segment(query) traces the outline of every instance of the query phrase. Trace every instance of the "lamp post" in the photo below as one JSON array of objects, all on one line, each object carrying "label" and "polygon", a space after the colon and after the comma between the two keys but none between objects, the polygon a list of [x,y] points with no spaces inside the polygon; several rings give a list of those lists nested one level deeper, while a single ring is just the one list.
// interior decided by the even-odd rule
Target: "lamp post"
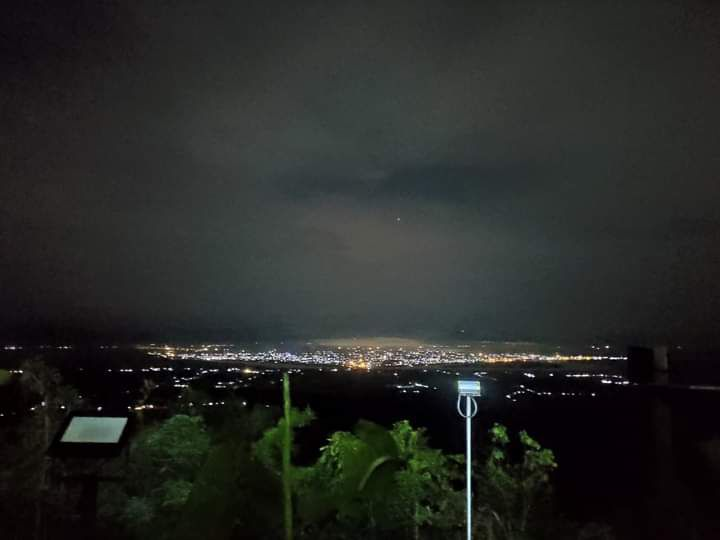
[{"label": "lamp post", "polygon": [[[466,422],[466,490],[467,512],[467,540],[472,540],[472,523],[471,519],[472,507],[472,499],[471,484],[472,472],[471,462],[472,458],[471,443],[471,421],[478,411],[478,406],[474,398],[481,396],[481,386],[479,381],[475,380],[458,380],[458,391],[457,410],[461,417],[465,418]],[[465,397],[465,408],[463,412],[461,403]]]}]

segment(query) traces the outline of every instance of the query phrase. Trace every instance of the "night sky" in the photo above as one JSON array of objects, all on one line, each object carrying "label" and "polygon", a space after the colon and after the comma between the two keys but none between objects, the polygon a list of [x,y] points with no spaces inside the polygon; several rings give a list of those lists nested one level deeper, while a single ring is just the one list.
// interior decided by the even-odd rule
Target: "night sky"
[{"label": "night sky", "polygon": [[706,343],[720,339],[720,2],[621,1],[515,2],[225,2],[42,2],[4,1],[0,14],[0,331],[2,339],[279,338],[372,335],[546,340],[559,342],[661,340],[676,343]]}]

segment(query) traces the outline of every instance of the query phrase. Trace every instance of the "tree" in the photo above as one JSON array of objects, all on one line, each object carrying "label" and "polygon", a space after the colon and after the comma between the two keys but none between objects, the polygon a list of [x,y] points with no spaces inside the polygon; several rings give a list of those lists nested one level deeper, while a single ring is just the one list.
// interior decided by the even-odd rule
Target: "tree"
[{"label": "tree", "polygon": [[131,448],[131,456],[126,479],[119,491],[115,490],[105,494],[104,516],[124,525],[130,533],[139,538],[169,538],[175,525],[179,520],[192,491],[197,474],[204,465],[210,446],[210,439],[201,417],[192,417],[185,415],[175,415],[155,428],[149,428],[138,437]]},{"label": "tree", "polygon": [[402,504],[400,511],[401,522],[412,527],[414,539],[419,538],[421,527],[428,526],[443,529],[452,529],[462,522],[463,494],[453,486],[462,476],[460,468],[465,459],[460,455],[446,455],[440,450],[429,448],[424,428],[413,429],[408,421],[402,421],[393,425],[391,433],[399,449],[399,457],[404,466],[395,474],[398,485],[399,499]]},{"label": "tree", "polygon": [[[383,531],[403,532],[408,536],[419,539],[421,528],[438,528],[447,530],[458,527],[461,522],[462,492],[453,489],[453,479],[459,474],[460,456],[448,456],[429,447],[423,430],[414,430],[407,421],[396,423],[390,431],[372,422],[359,421],[352,433],[336,432],[330,437],[328,445],[321,449],[321,456],[313,467],[305,469],[298,487],[301,503],[301,516],[304,524],[311,534],[317,534],[325,527],[356,531],[356,535],[368,534],[374,536]],[[332,535],[341,534],[336,529]]]},{"label": "tree", "polygon": [[197,388],[191,385],[183,389],[179,399],[171,403],[170,409],[173,414],[184,414],[192,416],[203,414],[203,404],[212,401],[211,395],[203,389]]},{"label": "tree", "polygon": [[253,443],[271,422],[269,410],[264,407],[248,408],[238,401],[229,401],[223,409],[222,420],[211,433],[211,447],[204,465],[196,476],[190,495],[182,511],[182,516],[176,527],[175,540],[197,538],[197,530],[202,531],[203,538],[209,540],[223,540],[231,538],[275,538],[280,536],[281,529],[278,517],[281,499],[277,477],[256,461],[253,455]]},{"label": "tree", "polygon": [[2,510],[18,528],[18,534],[22,537],[32,537],[38,540],[46,536],[48,515],[60,515],[65,513],[63,497],[49,490],[49,461],[46,454],[52,438],[69,409],[79,402],[77,393],[72,387],[64,385],[58,371],[44,362],[39,356],[23,361],[20,367],[21,375],[18,379],[13,378],[6,381],[7,385],[19,384],[19,394],[22,400],[22,407],[29,409],[29,416],[25,417],[14,433],[3,434],[6,442],[1,456],[4,470],[0,482],[0,496],[3,500]]},{"label": "tree", "polygon": [[145,412],[144,410],[154,389],[158,386],[153,380],[144,377],[140,390],[140,395],[137,402],[136,415],[139,426],[143,426],[145,422]]},{"label": "tree", "polygon": [[490,430],[491,446],[479,484],[479,506],[475,522],[476,534],[483,538],[503,540],[516,540],[528,537],[534,520],[540,513],[540,505],[548,503],[551,490],[550,474],[557,466],[553,452],[544,448],[524,431],[519,432],[521,457],[520,461],[513,461],[509,450],[510,438],[505,427],[496,423]]}]

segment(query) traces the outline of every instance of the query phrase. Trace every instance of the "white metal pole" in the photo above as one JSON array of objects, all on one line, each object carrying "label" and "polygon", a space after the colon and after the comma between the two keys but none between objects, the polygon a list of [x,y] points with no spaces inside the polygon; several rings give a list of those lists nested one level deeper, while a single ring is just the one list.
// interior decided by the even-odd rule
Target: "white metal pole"
[{"label": "white metal pole", "polygon": [[471,450],[471,421],[472,417],[471,412],[472,400],[472,396],[466,396],[466,482],[467,504],[467,540],[472,540],[471,510],[472,512],[471,501],[472,496],[471,491],[471,463],[472,459]]}]

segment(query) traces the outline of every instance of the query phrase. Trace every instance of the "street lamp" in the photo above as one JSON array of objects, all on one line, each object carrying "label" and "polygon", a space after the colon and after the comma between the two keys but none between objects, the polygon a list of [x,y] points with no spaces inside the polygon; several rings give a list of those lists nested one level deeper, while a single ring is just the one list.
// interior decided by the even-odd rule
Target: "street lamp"
[{"label": "street lamp", "polygon": [[[466,488],[467,510],[467,540],[471,540],[472,536],[471,515],[472,510],[471,503],[471,479],[472,475],[471,466],[471,419],[476,415],[478,408],[475,398],[481,396],[481,386],[479,381],[475,380],[458,380],[458,391],[457,410],[461,417],[465,418],[466,422]],[[465,410],[463,411],[461,404],[463,396],[465,399]]]}]

